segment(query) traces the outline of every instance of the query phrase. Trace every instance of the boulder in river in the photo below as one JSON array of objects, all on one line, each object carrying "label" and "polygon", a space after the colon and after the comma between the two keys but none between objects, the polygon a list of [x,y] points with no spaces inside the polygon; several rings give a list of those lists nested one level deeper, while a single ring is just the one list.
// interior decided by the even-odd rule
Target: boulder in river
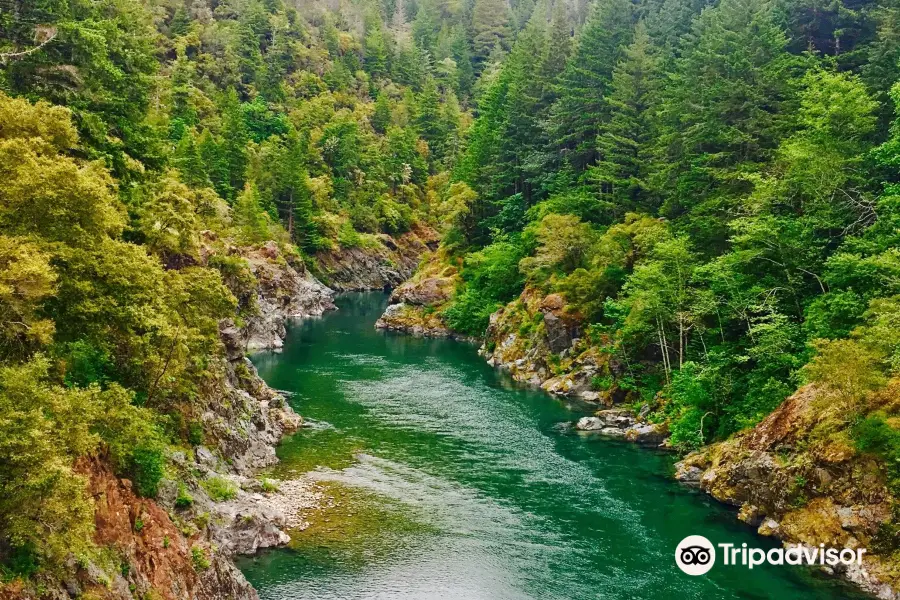
[{"label": "boulder in river", "polygon": [[594,431],[601,430],[605,426],[605,422],[598,417],[581,417],[576,424],[576,429],[583,431]]},{"label": "boulder in river", "polygon": [[649,423],[635,425],[626,429],[624,435],[627,440],[638,444],[659,446],[667,436],[667,431],[664,425]]}]

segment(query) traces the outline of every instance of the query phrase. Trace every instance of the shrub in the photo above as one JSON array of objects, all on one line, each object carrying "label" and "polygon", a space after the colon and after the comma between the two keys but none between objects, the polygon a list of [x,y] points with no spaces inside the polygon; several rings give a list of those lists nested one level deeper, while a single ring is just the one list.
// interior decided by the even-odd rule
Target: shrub
[{"label": "shrub", "polygon": [[187,508],[193,505],[194,499],[187,490],[186,486],[182,482],[178,486],[177,497],[176,495],[175,506],[177,508]]},{"label": "shrub", "polygon": [[66,345],[65,353],[66,371],[64,381],[67,387],[86,387],[93,383],[103,385],[110,380],[110,376],[114,369],[113,363],[108,353],[103,349],[96,346],[85,340],[80,340]]},{"label": "shrub", "polygon": [[188,426],[188,442],[195,446],[203,444],[203,427],[201,423],[197,422],[191,422]]},{"label": "shrub", "polygon": [[159,484],[164,474],[164,461],[163,452],[157,448],[145,446],[139,446],[132,451],[131,462],[131,478],[139,495],[150,498],[157,496]]},{"label": "shrub", "polygon": [[207,551],[199,546],[193,546],[191,549],[191,557],[194,568],[199,571],[205,570],[209,568],[211,564]]},{"label": "shrub", "polygon": [[237,493],[237,487],[232,481],[220,476],[213,476],[206,479],[201,482],[202,486],[213,500],[218,502],[230,500],[236,497]]},{"label": "shrub", "polygon": [[468,335],[477,336],[483,335],[488,324],[490,315],[500,307],[500,303],[487,297],[472,289],[466,289],[462,293],[458,293],[449,307],[442,312],[442,316],[450,326],[455,330]]}]

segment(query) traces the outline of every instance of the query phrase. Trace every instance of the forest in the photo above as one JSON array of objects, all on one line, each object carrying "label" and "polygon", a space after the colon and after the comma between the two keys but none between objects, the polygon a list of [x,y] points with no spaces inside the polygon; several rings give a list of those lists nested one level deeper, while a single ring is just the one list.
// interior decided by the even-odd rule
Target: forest
[{"label": "forest", "polygon": [[253,313],[252,274],[227,248],[274,241],[316,274],[318,253],[379,245],[380,234],[398,235],[423,224],[444,234],[436,259],[460,270],[453,298],[439,315],[456,331],[480,337],[492,313],[530,288],[562,295],[592,344],[628,367],[626,375],[596,385],[629,390],[637,400],[656,398],[655,418],[668,421],[676,449],[689,451],[755,425],[805,382],[817,382],[834,392],[820,409],[831,416],[827,432],[882,460],[892,485],[900,485],[900,406],[871,398],[895,377],[900,364],[900,7],[892,0],[347,0],[8,0],[0,2],[0,574],[5,581],[55,572],[70,558],[93,553],[91,504],[75,466],[85,456],[102,456],[145,497],[155,497],[171,451],[203,437],[196,407],[217,375],[211,364],[222,352],[217,323]]}]

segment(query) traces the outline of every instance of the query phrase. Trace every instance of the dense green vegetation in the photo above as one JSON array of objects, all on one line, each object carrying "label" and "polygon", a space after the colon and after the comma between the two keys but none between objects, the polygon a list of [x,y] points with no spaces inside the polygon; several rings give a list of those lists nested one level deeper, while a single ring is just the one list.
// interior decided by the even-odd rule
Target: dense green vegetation
[{"label": "dense green vegetation", "polygon": [[[0,386],[0,575],[3,579],[55,571],[71,556],[91,557],[93,513],[85,488],[84,456],[101,456],[143,496],[154,497],[169,469],[167,449],[201,444],[205,434],[200,416],[224,376],[217,325],[227,316],[240,322],[255,311],[255,278],[236,248],[277,240],[283,256],[303,258],[315,269],[315,252],[379,243],[373,233],[397,234],[434,219],[450,188],[448,175],[462,142],[476,79],[516,30],[490,0],[474,12],[459,6],[404,6],[360,1],[336,11],[315,3],[295,4],[278,0],[15,0],[0,5]],[[206,490],[215,499],[229,499],[235,490],[213,478]],[[191,496],[181,483],[176,505],[191,506]]]},{"label": "dense green vegetation", "polygon": [[674,444],[687,449],[724,437],[759,421],[807,379],[826,383],[839,397],[840,420],[848,424],[868,410],[859,402],[894,373],[898,358],[896,283],[899,265],[896,245],[898,128],[892,124],[899,88],[897,8],[892,2],[848,3],[742,0],[716,2],[602,0],[593,4],[582,26],[561,8],[539,4],[512,46],[502,68],[481,82],[484,89],[468,142],[452,173],[474,193],[465,213],[458,214],[446,243],[466,261],[456,301],[445,313],[450,325],[472,334],[483,332],[490,312],[515,298],[523,287],[564,295],[571,315],[584,323],[591,339],[628,369],[618,385],[636,387],[647,400],[663,391],[661,413],[671,423]]},{"label": "dense green vegetation", "polygon": [[674,443],[687,450],[759,422],[803,381],[820,381],[834,392],[829,410],[856,433],[858,449],[888,458],[898,453],[889,413],[869,413],[865,398],[900,366],[900,257],[897,252],[900,217],[900,86],[900,8],[893,1],[745,0],[606,0],[570,5],[558,0],[357,0],[334,7],[287,0],[13,0],[0,6],[0,529],[0,562],[4,576],[29,575],[90,551],[91,509],[75,464],[85,455],[103,455],[146,496],[154,496],[166,469],[166,449],[203,440],[196,413],[210,381],[220,377],[218,322],[253,314],[253,275],[228,246],[254,246],[273,239],[314,268],[317,252],[379,243],[373,234],[401,234],[421,222],[445,226],[444,257],[462,266],[459,287],[442,317],[455,329],[480,336],[491,313],[527,289],[562,295],[592,341],[628,369],[621,385],[659,399],[658,414],[671,422]]}]

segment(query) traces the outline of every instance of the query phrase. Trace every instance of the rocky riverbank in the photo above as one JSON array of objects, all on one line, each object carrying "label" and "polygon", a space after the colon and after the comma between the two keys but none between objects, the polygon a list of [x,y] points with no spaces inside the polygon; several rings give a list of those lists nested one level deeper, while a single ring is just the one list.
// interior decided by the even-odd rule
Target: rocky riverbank
[{"label": "rocky riverbank", "polygon": [[[895,502],[882,468],[874,458],[856,451],[843,431],[836,427],[836,421],[822,409],[823,391],[807,385],[798,391],[758,425],[726,441],[709,446],[684,458],[677,466],[676,479],[696,486],[720,501],[738,508],[738,519],[757,529],[759,534],[776,538],[785,544],[867,549],[862,568],[849,568],[837,573],[879,598],[890,600],[900,598],[900,577],[891,547],[893,535],[889,534]],[[896,389],[885,392],[893,396]]]},{"label": "rocky riverbank", "polygon": [[[677,480],[696,485],[720,501],[739,508],[738,518],[756,528],[761,535],[776,537],[787,545],[868,548],[863,568],[833,572],[881,599],[900,599],[900,580],[891,548],[892,514],[894,503],[882,465],[874,458],[857,452],[848,436],[847,425],[834,418],[833,411],[823,410],[824,396],[808,386],[795,394],[759,424],[744,433],[691,454],[678,464]],[[616,385],[627,369],[585,342],[578,318],[570,313],[561,297],[526,289],[520,298],[492,315],[481,352],[490,364],[509,372],[513,378],[540,387],[550,393],[595,402],[607,407],[577,421],[575,429],[655,447],[668,447],[666,423],[649,423],[651,407]],[[642,406],[639,410],[614,407],[621,402]]]},{"label": "rocky riverbank", "polygon": [[441,313],[451,300],[459,280],[457,267],[448,263],[439,253],[432,253],[425,256],[418,270],[413,277],[395,289],[390,296],[389,304],[381,317],[376,323],[376,328],[380,329],[403,332],[418,336],[455,339],[463,341],[476,341],[471,338],[452,330],[442,318]]},{"label": "rocky riverbank", "polygon": [[608,409],[598,411],[595,416],[583,417],[577,421],[575,428],[580,431],[593,432],[613,438],[618,438],[631,442],[651,447],[666,447],[668,432],[664,424],[649,423],[644,420],[649,406],[645,405],[645,409],[635,415],[634,411],[627,409]]},{"label": "rocky riverbank", "polygon": [[[95,543],[104,550],[96,557],[73,560],[62,578],[47,576],[45,588],[37,597],[55,600],[78,597],[122,600],[145,597],[160,600],[254,600],[259,597],[230,559],[236,554],[253,553],[262,548],[286,544],[290,539],[285,531],[301,524],[303,512],[318,507],[323,494],[306,482],[274,482],[257,478],[258,471],[277,462],[275,447],[284,436],[295,431],[303,422],[281,395],[267,386],[245,354],[248,350],[281,347],[287,319],[317,315],[334,308],[332,291],[317,280],[297,256],[284,254],[273,241],[256,248],[230,248],[226,257],[251,275],[242,289],[247,297],[238,299],[247,314],[220,323],[221,353],[207,365],[207,377],[198,383],[196,398],[187,415],[192,415],[192,447],[172,448],[156,499],[139,497],[128,480],[117,477],[107,459],[101,456],[80,462],[77,471],[86,479],[95,507]],[[0,595],[1,600],[34,597],[35,591],[4,586]],[[217,254],[208,253],[204,260],[217,260]]]},{"label": "rocky riverbank", "polygon": [[230,352],[243,352],[261,349],[276,349],[281,347],[286,333],[286,322],[293,318],[322,315],[325,311],[334,309],[333,298],[334,292],[312,275],[298,255],[283,254],[275,242],[269,242],[258,248],[241,250],[238,255],[245,261],[255,281],[254,298],[255,309],[252,314],[245,318],[242,327],[235,327],[233,321],[224,323],[222,330],[224,340]]},{"label": "rocky riverbank", "polygon": [[[758,425],[733,438],[688,455],[679,463],[676,478],[687,485],[696,485],[720,501],[738,508],[738,517],[763,535],[776,537],[786,545],[868,548],[863,567],[829,572],[884,600],[900,599],[900,577],[893,554],[896,527],[893,523],[894,500],[882,465],[874,457],[859,453],[848,436],[847,424],[835,419],[833,411],[823,410],[823,394],[809,386],[798,391]],[[561,296],[526,287],[520,297],[491,315],[480,352],[490,365],[509,373],[516,380],[537,386],[552,394],[579,399],[602,405],[593,416],[583,417],[574,425],[577,431],[620,439],[655,448],[668,448],[666,424],[650,422],[651,403],[640,402],[634,393],[619,387],[616,382],[627,374],[627,367],[599,350],[597,343],[588,343],[578,315],[571,311]],[[456,270],[439,271],[428,263],[411,281],[395,291],[378,327],[452,338],[453,332],[435,315],[450,301]],[[880,402],[887,403],[896,386]]]}]

